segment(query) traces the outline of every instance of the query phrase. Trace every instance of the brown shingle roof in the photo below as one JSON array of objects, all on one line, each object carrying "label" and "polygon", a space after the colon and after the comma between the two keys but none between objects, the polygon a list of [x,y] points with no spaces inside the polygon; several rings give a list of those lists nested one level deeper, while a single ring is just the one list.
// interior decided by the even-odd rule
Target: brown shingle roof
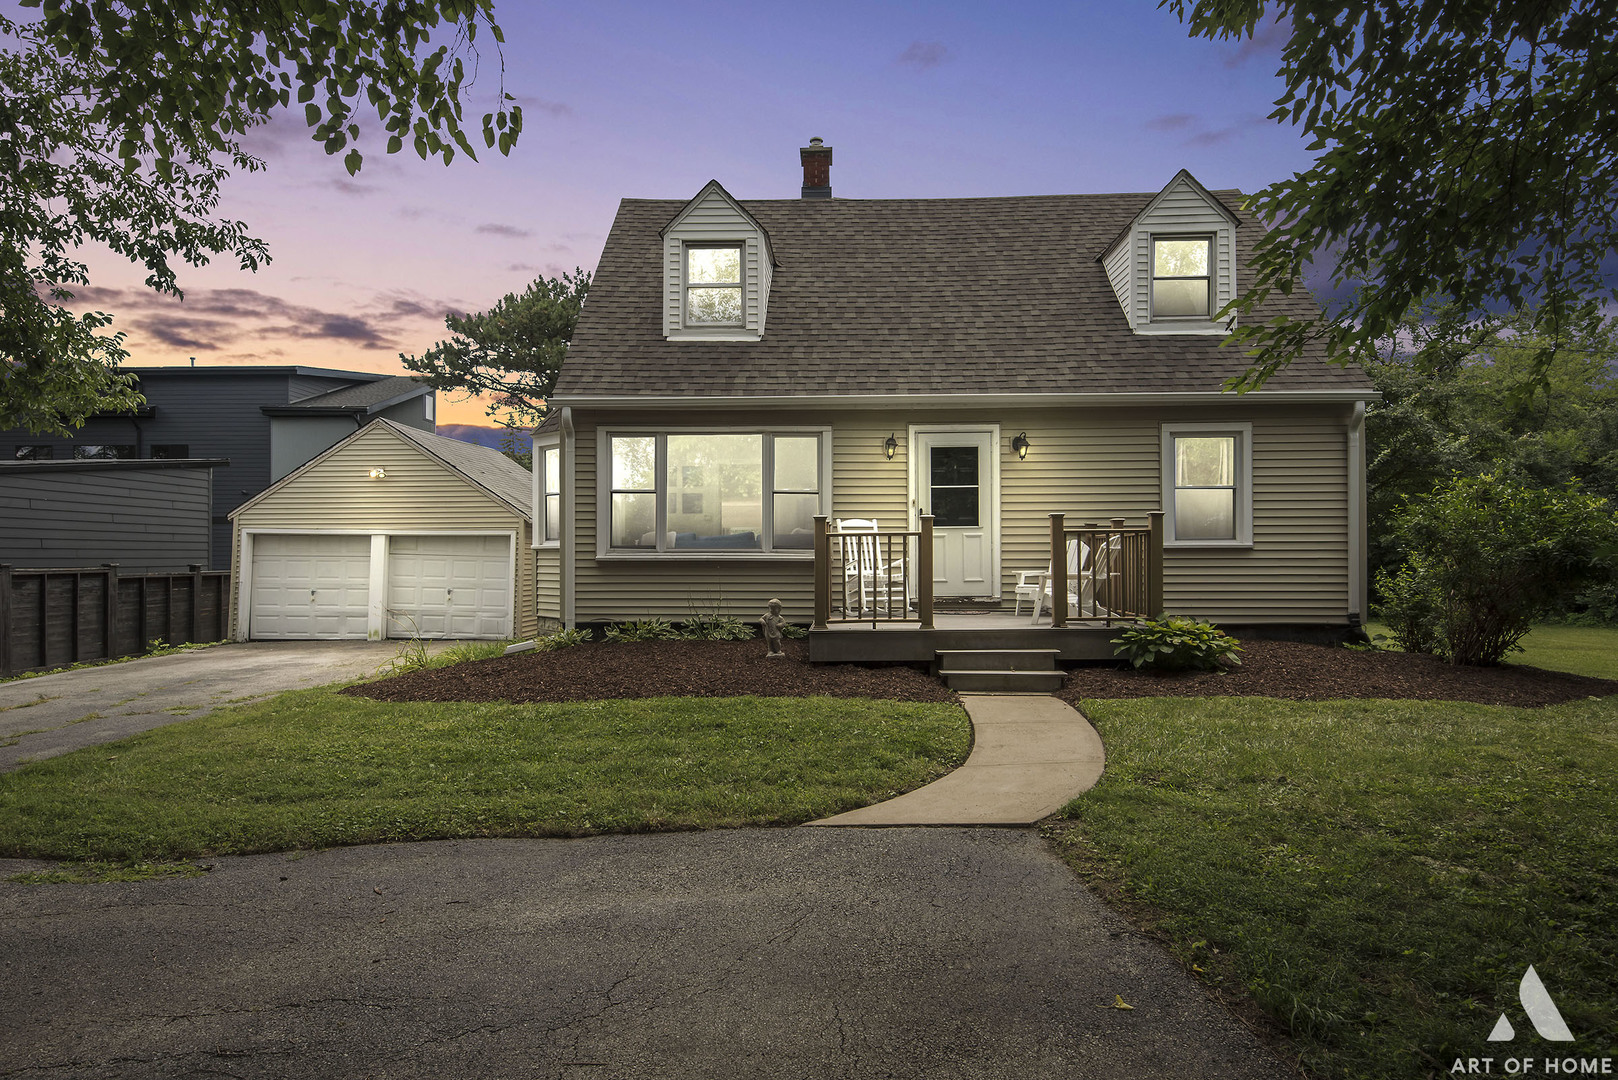
[{"label": "brown shingle roof", "polygon": [[[685,203],[673,200],[622,201],[554,394],[558,405],[570,397],[757,396],[813,394],[944,394],[1210,392],[1248,366],[1240,351],[1219,346],[1221,338],[1132,334],[1097,256],[1156,193],[962,199],[742,201],[770,234],[776,262],[763,340],[754,342],[665,341],[662,336],[661,230]],[[1362,371],[1325,364],[1317,354],[1293,365],[1267,383],[1269,390],[1370,389]],[[1302,290],[1268,303],[1262,314],[1312,315],[1315,301]],[[1237,231],[1239,260],[1246,260],[1261,229],[1251,222]],[[1240,192],[1216,192],[1227,206],[1240,204]]]}]

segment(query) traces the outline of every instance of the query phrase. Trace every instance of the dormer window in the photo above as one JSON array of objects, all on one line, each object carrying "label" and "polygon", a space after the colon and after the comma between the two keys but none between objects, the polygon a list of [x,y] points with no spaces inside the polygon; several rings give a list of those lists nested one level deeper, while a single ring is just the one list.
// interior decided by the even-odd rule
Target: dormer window
[{"label": "dormer window", "polygon": [[1212,314],[1212,263],[1213,236],[1153,236],[1152,244],[1150,300],[1152,320],[1192,318],[1206,320]]},{"label": "dormer window", "polygon": [[691,328],[738,327],[743,326],[743,249],[741,244],[690,244],[685,247],[685,302],[684,325]]}]

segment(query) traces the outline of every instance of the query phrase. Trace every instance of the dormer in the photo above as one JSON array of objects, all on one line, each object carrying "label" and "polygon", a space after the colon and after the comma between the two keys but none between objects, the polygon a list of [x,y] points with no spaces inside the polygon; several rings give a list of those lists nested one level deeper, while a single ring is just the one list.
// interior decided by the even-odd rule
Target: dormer
[{"label": "dormer", "polygon": [[710,181],[664,228],[664,285],[663,330],[665,339],[757,341],[763,338],[773,260],[768,232],[716,181]]},{"label": "dormer", "polygon": [[1132,330],[1138,334],[1189,334],[1224,335],[1232,320],[1215,320],[1211,317],[1236,296],[1235,231],[1240,223],[1236,215],[1183,168],[1118,235],[1099,258]]}]

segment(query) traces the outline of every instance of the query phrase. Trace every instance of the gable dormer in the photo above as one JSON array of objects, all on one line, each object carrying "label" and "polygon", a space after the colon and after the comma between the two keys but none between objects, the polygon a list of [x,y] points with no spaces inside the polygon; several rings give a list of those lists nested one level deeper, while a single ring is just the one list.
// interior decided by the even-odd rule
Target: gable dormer
[{"label": "gable dormer", "polygon": [[1236,296],[1235,231],[1240,222],[1233,212],[1183,168],[1116,237],[1100,258],[1131,329],[1138,334],[1225,334],[1229,320],[1216,321],[1211,317]]},{"label": "gable dormer", "polygon": [[664,280],[663,330],[666,340],[758,340],[763,337],[773,260],[768,233],[717,181],[710,181],[663,229]]}]

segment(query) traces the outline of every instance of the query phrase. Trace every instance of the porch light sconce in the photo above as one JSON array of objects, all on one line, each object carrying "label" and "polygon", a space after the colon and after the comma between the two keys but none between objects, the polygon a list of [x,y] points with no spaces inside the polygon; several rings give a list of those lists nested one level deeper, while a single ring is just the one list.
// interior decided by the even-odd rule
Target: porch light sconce
[{"label": "porch light sconce", "polygon": [[369,473],[370,478],[375,479],[382,479],[386,477],[385,469],[378,467],[370,470]]},{"label": "porch light sconce", "polygon": [[897,449],[897,443],[894,435],[890,433],[884,444],[886,458],[891,461],[894,457]]},{"label": "porch light sconce", "polygon": [[1025,460],[1030,444],[1024,431],[1013,438],[1011,445],[1020,460]]}]

